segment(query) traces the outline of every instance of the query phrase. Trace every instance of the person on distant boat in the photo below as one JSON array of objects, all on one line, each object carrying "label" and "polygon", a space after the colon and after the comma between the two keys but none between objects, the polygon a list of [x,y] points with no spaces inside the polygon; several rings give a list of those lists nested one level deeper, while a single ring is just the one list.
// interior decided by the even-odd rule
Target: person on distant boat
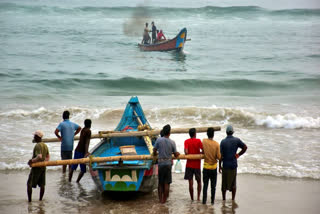
[{"label": "person on distant boat", "polygon": [[203,139],[202,143],[203,145],[204,158],[203,173],[203,196],[202,203],[206,205],[207,196],[207,192],[209,181],[210,179],[211,187],[211,203],[213,206],[215,199],[216,186],[217,178],[217,165],[218,159],[220,162],[221,156],[220,151],[220,147],[219,143],[214,140],[213,141],[214,133],[214,129],[211,127],[207,129],[207,134],[208,138],[207,139]]},{"label": "person on distant boat", "polygon": [[[91,130],[90,130],[92,122],[90,119],[86,119],[84,122],[85,127],[81,130],[80,137],[80,139],[74,153],[74,159],[79,159],[84,158],[89,156],[91,154],[88,152],[91,136]],[[80,167],[81,171],[79,174],[76,182],[79,183],[84,174],[85,172],[86,174],[86,165],[84,164],[80,164]],[[78,165],[79,164],[75,164],[71,166],[71,169],[69,173],[69,182],[71,182],[73,174],[73,172],[77,169]]]},{"label": "person on distant boat", "polygon": [[[40,195],[39,200],[41,201],[43,197],[45,191],[46,175],[46,167],[32,167],[29,176],[27,183],[27,187],[28,201],[31,202],[32,200],[32,188],[36,188],[38,184],[40,188]],[[39,130],[37,130],[34,134],[34,138],[32,142],[37,144],[34,147],[32,159],[28,160],[28,164],[31,168],[31,164],[34,163],[38,162],[49,161],[50,157],[48,148],[46,144],[42,142],[43,132]]]},{"label": "person on distant boat", "polygon": [[175,157],[177,157],[181,154],[176,150],[176,145],[174,141],[169,138],[171,129],[170,125],[167,125],[163,127],[163,133],[164,137],[159,137],[156,141],[153,151],[153,155],[157,155],[159,152],[158,159],[158,177],[159,181],[158,186],[158,195],[160,202],[161,203],[165,203],[167,199],[169,196],[169,189],[170,185],[172,182],[172,155],[173,153]]},{"label": "person on distant boat", "polygon": [[[195,175],[195,178],[197,182],[197,198],[198,202],[200,200],[201,186],[201,168],[200,170],[201,164],[201,159],[199,160],[190,160],[188,159],[187,161],[184,179],[189,181],[189,191],[191,199],[192,200],[194,199],[193,194],[193,175]],[[203,150],[203,148],[201,140],[196,138],[196,129],[192,127],[189,131],[190,138],[185,141],[184,144],[184,150],[186,155],[191,154],[202,154],[201,150]]]},{"label": "person on distant boat", "polygon": [[[247,148],[246,144],[245,144],[238,138],[232,136],[234,132],[232,126],[228,125],[226,129],[226,131],[227,137],[221,141],[220,147],[221,157],[221,161],[219,161],[219,172],[220,174],[222,170],[222,188],[221,186],[223,200],[225,200],[226,196],[226,192],[227,190],[232,191],[232,200],[235,200],[236,190],[236,185],[237,169],[238,165],[237,163],[237,159],[246,152]],[[237,152],[238,148],[239,148],[243,149],[238,153]],[[223,163],[223,167],[221,167],[221,162]]]},{"label": "person on distant boat", "polygon": [[141,42],[143,44],[150,44],[150,40],[151,40],[149,33],[150,32],[148,28],[148,23],[146,23],[145,26],[143,36],[143,38]]},{"label": "person on distant boat", "polygon": [[157,41],[161,41],[162,39],[166,40],[166,37],[164,35],[162,30],[160,30],[160,31],[157,35]]},{"label": "person on distant boat", "polygon": [[[80,132],[81,128],[78,124],[74,123],[69,120],[70,112],[68,111],[64,111],[63,114],[63,119],[64,121],[59,124],[55,131],[55,134],[57,137],[61,142],[61,159],[63,160],[68,159],[72,159],[73,146],[74,142],[74,136],[75,136]],[[63,165],[62,172],[65,173],[66,171],[66,165]],[[69,165],[69,173],[71,169]],[[61,135],[60,137],[59,133],[60,131]]]},{"label": "person on distant boat", "polygon": [[155,43],[157,38],[157,29],[154,23],[154,22],[153,20],[151,24],[152,26],[152,43]]}]

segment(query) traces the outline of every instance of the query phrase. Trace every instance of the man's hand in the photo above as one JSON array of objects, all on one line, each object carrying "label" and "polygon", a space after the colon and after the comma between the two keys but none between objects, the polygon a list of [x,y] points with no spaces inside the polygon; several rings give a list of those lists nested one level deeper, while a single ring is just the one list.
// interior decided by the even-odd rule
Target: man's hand
[{"label": "man's hand", "polygon": [[240,157],[239,154],[235,154],[236,159],[238,159]]},{"label": "man's hand", "polygon": [[88,157],[89,155],[90,157],[91,152],[90,154],[89,152],[85,154],[84,158]]},{"label": "man's hand", "polygon": [[157,149],[155,148],[153,148],[153,154],[151,155],[156,156],[158,154],[157,151]]},{"label": "man's hand", "polygon": [[174,156],[177,158],[178,158],[180,154],[181,153],[177,152],[173,154],[175,155]]},{"label": "man's hand", "polygon": [[31,158],[28,162],[28,164],[31,168],[32,160]]},{"label": "man's hand", "polygon": [[222,167],[219,167],[219,173],[222,173]]}]

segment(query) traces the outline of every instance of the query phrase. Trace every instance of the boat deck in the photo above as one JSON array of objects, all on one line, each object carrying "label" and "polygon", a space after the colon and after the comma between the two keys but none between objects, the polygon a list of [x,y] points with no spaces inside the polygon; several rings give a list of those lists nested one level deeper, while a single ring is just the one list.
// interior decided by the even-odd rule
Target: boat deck
[{"label": "boat deck", "polygon": [[[118,156],[122,156],[119,147],[111,147],[100,154],[100,157],[107,157]],[[144,166],[146,165],[146,161],[144,160],[125,160],[124,162],[123,160],[123,165],[140,166]],[[135,146],[136,151],[137,155],[150,155],[150,154],[147,147],[145,146]],[[104,162],[99,164],[95,164],[93,165],[94,167],[103,166],[111,166],[118,165],[119,163],[119,161],[111,161],[109,162]]]}]

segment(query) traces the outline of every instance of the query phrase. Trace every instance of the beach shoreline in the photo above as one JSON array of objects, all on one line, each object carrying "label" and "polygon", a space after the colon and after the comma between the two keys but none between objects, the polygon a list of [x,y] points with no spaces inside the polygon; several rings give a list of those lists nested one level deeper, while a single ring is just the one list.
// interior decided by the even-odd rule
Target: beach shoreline
[{"label": "beach shoreline", "polygon": [[[227,200],[223,203],[221,193],[221,177],[219,174],[217,185],[215,205],[213,206],[208,202],[205,206],[199,201],[191,201],[189,197],[188,186],[188,182],[183,179],[183,174],[177,174],[173,173],[173,182],[171,186],[169,199],[167,203],[163,205],[159,203],[156,190],[150,193],[128,194],[118,194],[116,198],[111,194],[100,194],[96,188],[88,172],[78,185],[74,179],[70,184],[67,180],[67,175],[62,175],[60,170],[47,170],[47,179],[46,190],[43,201],[38,201],[39,193],[39,188],[33,190],[33,202],[27,203],[26,183],[29,171],[25,170],[21,171],[11,170],[0,172],[1,185],[0,192],[0,207],[1,213],[119,213],[123,214],[128,213],[272,213],[318,213],[320,206],[319,202],[320,198],[320,181],[313,179],[303,179],[280,177],[265,175],[239,174],[237,180],[238,184],[236,199],[233,203],[231,199],[231,193],[227,192]],[[208,197],[210,200],[210,191],[208,191]],[[75,178],[79,172],[75,172]],[[126,195],[126,199],[122,197]]]}]

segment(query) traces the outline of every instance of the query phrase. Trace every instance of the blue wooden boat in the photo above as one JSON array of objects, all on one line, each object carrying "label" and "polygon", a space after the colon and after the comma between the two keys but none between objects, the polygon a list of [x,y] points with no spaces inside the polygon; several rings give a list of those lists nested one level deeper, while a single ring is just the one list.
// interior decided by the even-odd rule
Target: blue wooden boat
[{"label": "blue wooden boat", "polygon": [[[157,185],[157,179],[158,169],[156,164],[153,164],[153,160],[127,160],[121,161],[114,161],[99,163],[92,163],[90,170],[91,175],[95,183],[100,191],[135,191],[148,192],[153,190]],[[90,153],[95,157],[107,157],[127,155],[128,150],[130,154],[145,155],[150,155],[155,142],[156,136],[153,137],[146,136],[142,137],[114,137],[102,140]],[[151,127],[147,120],[137,97],[132,97],[128,103],[121,119],[115,131],[128,132],[140,130],[142,126],[151,128]]]}]

